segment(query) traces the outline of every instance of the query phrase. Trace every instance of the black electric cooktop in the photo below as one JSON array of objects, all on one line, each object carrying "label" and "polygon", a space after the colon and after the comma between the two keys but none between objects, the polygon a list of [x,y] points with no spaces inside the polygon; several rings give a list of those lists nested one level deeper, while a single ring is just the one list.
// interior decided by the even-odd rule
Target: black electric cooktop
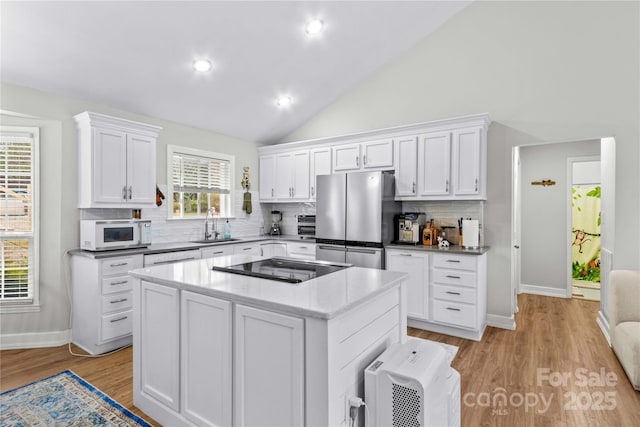
[{"label": "black electric cooktop", "polygon": [[267,259],[256,261],[232,265],[224,267],[218,266],[212,267],[212,270],[254,277],[291,283],[298,283],[335,272],[349,267],[349,265],[335,264],[326,262],[295,260],[288,258],[275,257]]}]

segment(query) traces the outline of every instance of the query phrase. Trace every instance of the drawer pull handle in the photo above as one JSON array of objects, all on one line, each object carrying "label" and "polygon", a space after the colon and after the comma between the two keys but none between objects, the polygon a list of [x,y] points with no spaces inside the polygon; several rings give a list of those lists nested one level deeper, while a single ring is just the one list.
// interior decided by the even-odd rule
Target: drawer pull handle
[{"label": "drawer pull handle", "polygon": [[116,267],[128,265],[128,262],[121,262],[123,263],[118,263],[110,264],[111,267]]},{"label": "drawer pull handle", "polygon": [[460,260],[455,260],[447,259],[446,262],[460,263]]},{"label": "drawer pull handle", "polygon": [[114,304],[124,302],[128,300],[127,298],[122,298],[124,299],[110,301],[110,304]]},{"label": "drawer pull handle", "polygon": [[409,257],[413,256],[410,254],[402,253],[398,255],[402,256],[406,256]]},{"label": "drawer pull handle", "polygon": [[460,279],[460,276],[458,276],[446,275],[447,278],[458,279]]},{"label": "drawer pull handle", "polygon": [[253,248],[249,247],[248,248],[244,248],[241,250],[245,251],[250,250]]},{"label": "drawer pull handle", "polygon": [[221,254],[225,252],[223,251],[215,251],[217,252],[213,252],[213,254]]},{"label": "drawer pull handle", "polygon": [[446,291],[447,294],[456,295],[462,295],[458,292],[456,292]]},{"label": "drawer pull handle", "polygon": [[116,319],[110,320],[110,323],[114,323],[124,320],[128,319],[128,316],[126,316]]},{"label": "drawer pull handle", "polygon": [[124,280],[122,281],[112,282],[111,281],[110,286],[112,286],[120,285],[128,283],[128,280]]},{"label": "drawer pull handle", "polygon": [[460,312],[458,311],[462,311],[458,308],[447,307],[447,310],[456,311]]},{"label": "drawer pull handle", "polygon": [[299,249],[304,249],[302,250],[307,249],[309,248],[305,246],[299,246]]}]

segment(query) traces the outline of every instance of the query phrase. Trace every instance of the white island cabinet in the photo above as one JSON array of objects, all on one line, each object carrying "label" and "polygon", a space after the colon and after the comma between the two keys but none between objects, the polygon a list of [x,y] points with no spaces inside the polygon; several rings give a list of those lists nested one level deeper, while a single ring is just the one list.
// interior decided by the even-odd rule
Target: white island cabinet
[{"label": "white island cabinet", "polygon": [[406,341],[405,274],[381,270],[352,267],[297,284],[272,281],[210,270],[213,265],[224,266],[265,258],[257,256],[233,255],[141,269],[130,272],[134,277],[134,404],[162,425],[307,426],[348,425],[346,398],[363,395],[364,368],[391,344]]}]

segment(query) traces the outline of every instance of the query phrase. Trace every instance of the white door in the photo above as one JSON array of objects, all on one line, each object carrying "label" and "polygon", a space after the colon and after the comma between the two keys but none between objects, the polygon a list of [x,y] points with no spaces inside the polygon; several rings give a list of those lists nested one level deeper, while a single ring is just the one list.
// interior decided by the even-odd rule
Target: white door
[{"label": "white door", "polygon": [[276,155],[275,170],[275,198],[279,200],[288,199],[292,199],[293,184],[292,180],[294,165],[294,153],[288,152],[286,153],[281,153]]},{"label": "white door", "polygon": [[260,183],[259,184],[259,194],[260,200],[273,200],[275,197],[275,155],[268,155],[264,156],[260,156],[259,163],[260,167],[259,176]]},{"label": "white door", "polygon": [[396,196],[416,196],[417,192],[417,140],[416,136],[410,136],[395,139],[395,145],[396,161],[395,176]]},{"label": "white door", "polygon": [[179,295],[176,289],[142,281],[141,286],[140,309],[140,346],[138,350],[140,355],[140,391],[176,412],[180,411],[179,357],[180,353],[179,308]]},{"label": "white door", "polygon": [[615,232],[615,198],[616,176],[616,142],[614,137],[601,138],[601,256],[601,278],[600,289],[601,293],[600,310],[598,318],[598,322],[603,329],[607,328],[609,324],[609,278],[614,254]]},{"label": "white door", "polygon": [[310,150],[310,199],[315,201],[316,195],[316,177],[319,175],[331,174],[331,148],[329,147],[312,150]]},{"label": "white door", "polygon": [[440,132],[420,135],[418,145],[418,161],[421,166],[418,171],[419,177],[419,196],[446,196],[450,194],[450,170],[451,148],[451,134],[448,132]]},{"label": "white door", "polygon": [[521,276],[521,254],[520,250],[521,238],[521,189],[520,191],[521,182],[520,147],[514,147],[512,151],[512,204],[511,255],[511,308],[513,313],[518,313],[517,296],[520,292]]},{"label": "white door", "polygon": [[232,424],[232,313],[230,302],[183,290],[181,297],[181,374],[182,414],[197,425],[212,425],[227,426]]},{"label": "white door", "polygon": [[481,151],[481,128],[472,128],[470,129],[458,130],[454,132],[454,165],[453,169],[454,181],[454,195],[458,196],[479,195],[483,184],[480,179]]},{"label": "white door", "polygon": [[134,205],[155,205],[156,195],[156,140],[150,137],[133,134],[127,134],[127,179],[128,183],[127,194],[127,203]]},{"label": "white door", "polygon": [[393,139],[382,139],[380,140],[369,141],[362,143],[362,167],[366,169],[370,169],[393,168]]},{"label": "white door", "polygon": [[360,144],[347,144],[333,147],[333,171],[350,171],[359,170],[361,166],[360,157]]},{"label": "white door", "polygon": [[93,202],[98,203],[123,204],[126,202],[127,190],[127,149],[126,134],[123,132],[95,127],[93,131]]},{"label": "white door", "polygon": [[292,177],[292,198],[298,200],[308,200],[310,197],[310,175],[309,152],[306,150],[294,153],[293,154]]},{"label": "white door", "polygon": [[304,426],[304,321],[301,319],[236,304],[235,315],[235,341],[234,376],[235,380],[234,425],[241,426]]},{"label": "white door", "polygon": [[386,265],[386,270],[409,273],[409,276],[406,281],[407,287],[407,316],[418,319],[425,320],[429,320],[428,304],[429,298],[428,292],[429,280],[428,274],[429,270],[428,253],[422,253],[415,251],[410,251],[392,250],[387,250]]}]

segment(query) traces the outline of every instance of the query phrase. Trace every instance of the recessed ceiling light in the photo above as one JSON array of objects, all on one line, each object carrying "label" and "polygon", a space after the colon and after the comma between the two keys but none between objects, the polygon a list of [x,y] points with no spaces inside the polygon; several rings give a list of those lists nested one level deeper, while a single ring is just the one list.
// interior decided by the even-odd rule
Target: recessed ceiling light
[{"label": "recessed ceiling light", "polygon": [[308,35],[316,35],[322,32],[323,26],[323,21],[319,19],[315,19],[308,21],[306,25],[305,30]]},{"label": "recessed ceiling light", "polygon": [[292,102],[292,98],[291,97],[287,95],[282,95],[284,96],[280,96],[276,101],[276,105],[279,107],[283,107],[282,108],[290,106]]},{"label": "recessed ceiling light", "polygon": [[213,66],[212,65],[211,61],[207,59],[198,59],[193,61],[193,69],[199,72],[207,72],[211,70]]}]

